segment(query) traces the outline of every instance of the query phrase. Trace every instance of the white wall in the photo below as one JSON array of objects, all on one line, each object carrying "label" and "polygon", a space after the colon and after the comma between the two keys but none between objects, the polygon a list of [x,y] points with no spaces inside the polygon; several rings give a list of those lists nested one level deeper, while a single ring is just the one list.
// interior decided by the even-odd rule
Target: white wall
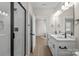
[{"label": "white wall", "polygon": [[41,19],[43,20],[40,19],[37,19],[36,22],[36,36],[40,36],[45,34],[46,32],[46,25],[45,20]]},{"label": "white wall", "polygon": [[26,33],[27,37],[27,51],[26,51],[28,56],[29,54],[30,56],[30,25],[31,27],[30,22],[30,14],[32,16],[33,24],[33,30],[32,28],[33,32],[31,33],[35,34],[33,36],[33,49],[34,51],[36,40],[36,33],[35,28],[36,24],[35,26],[35,20],[36,22],[35,16],[33,12],[32,6],[31,5],[29,1],[27,4],[27,22],[26,20],[27,25],[26,28],[27,26],[26,31],[27,35]]},{"label": "white wall", "polygon": [[[77,42],[77,46],[76,46],[79,50],[79,23],[74,25],[75,26],[74,30],[75,28],[75,38],[77,39],[76,44]],[[78,19],[79,19],[79,2],[76,2],[74,6],[75,8],[75,12],[74,10],[75,16],[75,20]]]},{"label": "white wall", "polygon": [[54,35],[56,28],[56,21],[58,21],[58,17],[54,17],[53,14],[47,21],[48,26],[47,27],[48,32],[47,30],[48,33],[53,33]]}]

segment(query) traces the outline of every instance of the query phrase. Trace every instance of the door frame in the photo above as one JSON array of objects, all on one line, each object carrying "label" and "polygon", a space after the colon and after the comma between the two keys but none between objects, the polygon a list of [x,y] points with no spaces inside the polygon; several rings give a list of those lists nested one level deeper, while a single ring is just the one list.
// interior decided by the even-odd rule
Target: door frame
[{"label": "door frame", "polygon": [[[11,27],[10,25],[11,31],[10,30],[11,34],[10,32],[11,36],[10,34],[11,39],[11,41],[10,45],[11,43],[10,54],[12,56],[14,56],[14,35],[15,37],[14,32],[14,3],[16,2],[10,2],[10,8],[11,18],[10,16],[11,22],[10,20]],[[17,2],[19,5],[24,11],[24,57],[26,54],[26,11],[25,7],[20,3],[22,2]]]},{"label": "door frame", "polygon": [[30,45],[30,53],[34,52],[33,51],[33,34],[34,36],[33,31],[33,22],[32,24],[33,20],[32,15],[30,15],[30,27],[31,25],[30,29],[30,33],[31,31],[30,36],[30,42],[31,40]]}]

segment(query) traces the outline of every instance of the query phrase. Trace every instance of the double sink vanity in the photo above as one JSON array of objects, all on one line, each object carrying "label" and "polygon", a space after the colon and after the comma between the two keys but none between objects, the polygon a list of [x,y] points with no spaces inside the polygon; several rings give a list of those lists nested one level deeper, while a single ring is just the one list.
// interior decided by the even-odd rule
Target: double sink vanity
[{"label": "double sink vanity", "polygon": [[53,56],[71,56],[72,54],[73,53],[69,50],[74,49],[75,49],[75,41],[76,41],[73,37],[69,37],[65,38],[64,35],[57,34],[53,34],[49,33],[48,36],[48,45],[50,49]]},{"label": "double sink vanity", "polygon": [[[74,4],[72,2],[68,2],[68,4],[72,5],[71,4],[73,5],[71,6],[66,9],[66,8],[65,6],[65,10],[61,9],[61,7],[59,7],[59,9],[52,15],[50,19],[48,19],[47,28],[46,30],[48,31],[46,32],[47,34],[46,33],[48,41],[48,45],[50,49],[53,56],[75,56],[73,55],[79,56],[79,14],[78,16],[79,12],[77,15],[78,10],[79,10],[79,3],[78,3]],[[64,2],[63,5],[66,5]],[[77,4],[78,4],[78,6],[76,5]]]}]

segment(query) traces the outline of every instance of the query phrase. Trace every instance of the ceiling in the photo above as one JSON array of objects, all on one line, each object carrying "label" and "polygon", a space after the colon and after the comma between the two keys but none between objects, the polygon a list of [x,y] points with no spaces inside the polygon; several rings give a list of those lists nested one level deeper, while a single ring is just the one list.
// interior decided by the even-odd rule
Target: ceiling
[{"label": "ceiling", "polygon": [[34,12],[37,19],[45,19],[49,17],[55,12],[57,11],[55,10],[58,10],[63,3],[64,2],[31,2],[32,7]]}]

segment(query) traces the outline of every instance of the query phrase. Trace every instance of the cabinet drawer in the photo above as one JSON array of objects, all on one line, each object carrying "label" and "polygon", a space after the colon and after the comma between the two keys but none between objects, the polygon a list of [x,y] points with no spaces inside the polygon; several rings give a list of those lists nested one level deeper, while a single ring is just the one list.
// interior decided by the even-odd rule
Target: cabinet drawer
[{"label": "cabinet drawer", "polygon": [[71,56],[72,55],[71,52],[65,51],[64,52],[60,52],[59,51],[58,56]]},{"label": "cabinet drawer", "polygon": [[66,47],[67,49],[72,48],[70,49],[75,48],[75,42],[60,42],[56,43],[58,44],[58,49],[60,45],[62,47],[60,48]]},{"label": "cabinet drawer", "polygon": [[75,48],[75,42],[58,42],[57,45],[57,55],[60,56],[64,56],[69,55],[67,56],[72,55],[71,52],[68,51],[68,49],[72,49]]}]

